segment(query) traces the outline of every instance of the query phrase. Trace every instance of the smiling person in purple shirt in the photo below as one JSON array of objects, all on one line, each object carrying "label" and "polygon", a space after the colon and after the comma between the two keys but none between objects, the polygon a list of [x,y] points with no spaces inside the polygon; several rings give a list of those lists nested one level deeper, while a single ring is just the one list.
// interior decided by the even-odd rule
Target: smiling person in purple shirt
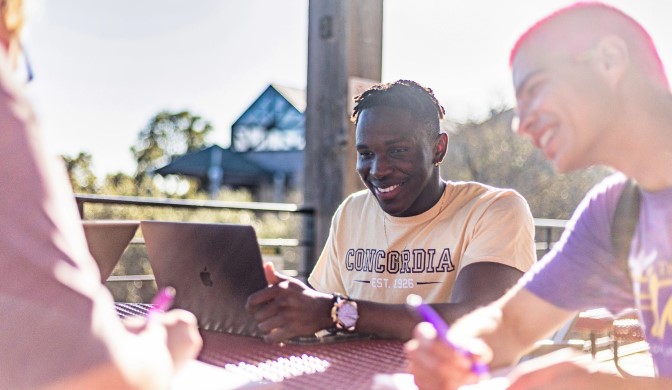
[{"label": "smiling person in purple shirt", "polygon": [[[606,307],[615,313],[627,307],[637,307],[656,368],[656,378],[626,377],[591,370],[568,361],[534,369],[520,367],[510,375],[511,389],[556,388],[672,389],[672,96],[664,69],[650,37],[640,24],[619,10],[601,3],[579,3],[561,10],[538,22],[519,39],[511,54],[511,66],[519,113],[518,133],[529,136],[559,172],[564,173],[598,164],[610,166],[621,172],[606,179],[591,190],[577,209],[559,243],[501,299],[460,319],[447,334],[449,338],[472,352],[474,356],[464,357],[439,342],[426,323],[416,327],[415,338],[407,346],[412,372],[420,388],[452,389],[479,379],[470,369],[472,358],[497,366],[513,364],[540,339],[549,335],[579,311],[597,307]],[[631,243],[627,267],[620,264],[611,239],[612,226],[617,204],[628,177],[636,182],[641,190],[640,213]]]}]

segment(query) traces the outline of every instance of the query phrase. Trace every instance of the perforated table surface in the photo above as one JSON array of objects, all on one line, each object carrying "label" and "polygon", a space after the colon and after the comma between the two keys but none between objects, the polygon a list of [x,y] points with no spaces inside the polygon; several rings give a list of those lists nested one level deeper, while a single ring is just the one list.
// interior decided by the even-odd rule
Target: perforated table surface
[{"label": "perforated table surface", "polygon": [[223,367],[252,379],[280,383],[282,388],[295,389],[370,389],[375,374],[405,372],[406,364],[402,342],[389,340],[364,340],[348,341],[329,344],[305,345],[285,345],[269,344],[260,339],[215,332],[202,332],[204,340],[204,348],[198,360]]},{"label": "perforated table surface", "polygon": [[[379,373],[397,373],[406,371],[406,361],[403,349],[403,342],[394,340],[353,340],[324,344],[297,345],[289,344],[269,344],[258,338],[208,331],[201,331],[205,343],[198,360],[222,367],[231,372],[254,381],[274,383],[273,388],[294,389],[370,389],[375,375]],[[121,317],[146,314],[151,305],[116,303],[117,311]]]}]

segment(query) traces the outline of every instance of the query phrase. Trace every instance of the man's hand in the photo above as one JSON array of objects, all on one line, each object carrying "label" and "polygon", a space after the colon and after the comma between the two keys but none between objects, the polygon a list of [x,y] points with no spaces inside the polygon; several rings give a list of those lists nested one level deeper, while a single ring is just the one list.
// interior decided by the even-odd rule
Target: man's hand
[{"label": "man's hand", "polygon": [[[409,362],[409,372],[413,374],[417,385],[421,389],[456,389],[463,385],[475,383],[480,379],[471,369],[474,357],[467,357],[457,351],[439,338],[434,328],[431,324],[424,322],[417,325],[414,332],[414,338],[406,344],[406,351]],[[490,356],[490,350],[476,338],[470,347],[465,349],[470,351],[484,350],[478,359],[488,361],[484,357]]]},{"label": "man's hand", "polygon": [[330,327],[333,323],[330,316],[330,311],[332,304],[332,295],[321,293],[311,289],[299,280],[277,273],[271,262],[263,265],[269,287],[248,296],[246,309],[258,322],[258,327],[265,335],[265,340],[269,342],[280,342],[298,336],[311,335],[320,330]]}]

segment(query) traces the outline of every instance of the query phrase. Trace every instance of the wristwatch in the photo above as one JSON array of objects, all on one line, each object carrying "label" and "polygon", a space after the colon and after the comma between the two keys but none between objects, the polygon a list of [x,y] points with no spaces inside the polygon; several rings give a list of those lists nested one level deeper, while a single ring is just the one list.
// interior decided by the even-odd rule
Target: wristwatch
[{"label": "wristwatch", "polygon": [[331,316],[334,323],[334,330],[338,332],[339,331],[354,332],[358,318],[358,312],[357,303],[349,298],[340,294],[336,293],[333,296],[333,305],[331,311]]}]

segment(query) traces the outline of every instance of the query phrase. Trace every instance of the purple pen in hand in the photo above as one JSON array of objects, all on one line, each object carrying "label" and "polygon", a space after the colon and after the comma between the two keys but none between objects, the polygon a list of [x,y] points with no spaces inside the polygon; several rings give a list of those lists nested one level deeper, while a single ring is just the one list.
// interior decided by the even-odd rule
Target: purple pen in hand
[{"label": "purple pen in hand", "polygon": [[168,286],[169,287],[162,288],[157,294],[152,301],[150,310],[147,317],[148,321],[152,321],[156,315],[165,311],[169,309],[173,303],[175,296],[176,292],[175,288]]},{"label": "purple pen in hand", "polygon": [[[472,356],[470,352],[452,343],[447,337],[449,327],[436,311],[429,305],[424,303],[423,302],[421,297],[415,294],[409,294],[406,301],[408,306],[416,311],[421,316],[423,320],[433,325],[442,341],[464,356],[468,357]],[[488,373],[489,371],[487,364],[480,362],[472,361],[471,371],[480,376]]]}]

